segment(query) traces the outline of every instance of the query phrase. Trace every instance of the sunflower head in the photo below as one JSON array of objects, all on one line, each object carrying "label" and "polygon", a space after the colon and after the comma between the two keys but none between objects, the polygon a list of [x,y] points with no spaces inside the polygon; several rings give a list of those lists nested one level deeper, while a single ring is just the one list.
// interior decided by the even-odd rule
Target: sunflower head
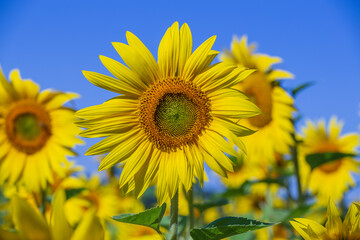
[{"label": "sunflower head", "polygon": [[164,80],[148,89],[139,100],[140,104],[139,107],[140,123],[148,136],[156,145],[157,148],[166,151],[175,151],[185,145],[196,142],[199,136],[205,128],[210,124],[212,117],[210,113],[210,102],[206,94],[202,92],[200,88],[196,87],[192,82],[186,82],[179,78]]},{"label": "sunflower head", "polygon": [[70,149],[76,144],[82,142],[75,135],[80,131],[73,123],[73,115],[74,111],[71,108],[63,107],[64,103],[78,96],[77,94],[71,93],[65,93],[48,90],[40,92],[37,84],[30,80],[23,80],[18,70],[12,71],[10,75],[10,81],[6,80],[0,68],[0,159],[2,160],[0,164],[0,184],[6,183],[13,184],[19,181],[23,182],[31,191],[38,191],[49,183],[53,183],[53,174],[64,175],[65,171],[62,165],[67,162],[66,155],[74,155]]},{"label": "sunflower head", "polygon": [[360,203],[352,203],[348,210],[348,211],[343,222],[341,218],[336,206],[333,201],[329,199],[328,202],[328,209],[327,207],[328,218],[325,227],[321,225],[315,221],[309,219],[301,218],[295,218],[294,221],[290,221],[291,224],[300,235],[305,239],[341,239],[354,240],[360,238]]},{"label": "sunflower head", "polygon": [[349,172],[358,173],[359,171],[359,164],[354,158],[350,157],[341,158],[328,163],[323,164],[312,171],[310,171],[310,167],[306,160],[306,155],[318,153],[355,153],[356,149],[359,144],[359,136],[355,133],[351,133],[344,135],[340,135],[343,125],[336,117],[332,117],[327,128],[324,120],[322,120],[315,122],[308,120],[306,125],[302,130],[302,138],[303,142],[299,149],[299,158],[301,179],[303,180],[303,185],[307,184],[309,190],[317,195],[318,200],[322,205],[327,203],[329,196],[336,201],[340,200],[349,187],[355,184]]},{"label": "sunflower head", "polygon": [[274,57],[264,54],[255,53],[255,44],[248,45],[246,36],[243,36],[240,40],[235,36],[231,46],[231,50],[227,50],[221,55],[221,59],[225,62],[235,64],[241,67],[246,67],[256,69],[256,71],[243,81],[233,87],[234,88],[244,92],[254,104],[255,104],[261,109],[263,114],[239,121],[240,123],[252,129],[258,130],[257,134],[246,138],[245,142],[248,148],[248,156],[253,161],[269,163],[274,162],[275,153],[285,154],[289,152],[289,146],[293,145],[291,134],[293,127],[291,122],[292,112],[294,113],[293,100],[280,85],[278,80],[286,78],[293,78],[292,74],[283,70],[273,68],[274,64],[280,63],[282,59],[278,57]]},{"label": "sunflower head", "polygon": [[9,140],[13,145],[18,150],[27,154],[33,154],[42,149],[51,135],[51,121],[50,117],[48,113],[44,108],[44,107],[31,100],[25,99],[26,100],[19,101],[13,104],[10,108],[6,116],[5,121],[6,134],[7,134]]},{"label": "sunflower head", "polygon": [[[121,95],[100,105],[88,107],[77,112],[78,124],[86,129],[81,135],[87,137],[107,137],[87,150],[88,155],[108,153],[101,163],[99,169],[103,170],[121,162],[125,163],[120,178],[120,187],[126,192],[133,190],[139,197],[151,183],[156,183],[158,200],[161,205],[167,198],[172,198],[182,184],[186,191],[190,189],[196,176],[202,184],[204,177],[204,160],[215,171],[226,177],[226,171],[233,171],[234,164],[225,153],[241,158],[245,150],[239,137],[251,134],[253,131],[236,123],[235,119],[252,117],[259,114],[260,110],[241,92],[231,88],[253,73],[253,70],[230,63],[222,62],[210,65],[218,52],[211,49],[215,40],[215,36],[209,38],[193,52],[192,47],[192,36],[187,23],[179,29],[179,25],[176,21],[166,32],[159,45],[157,62],[141,41],[131,33],[126,34],[128,44],[112,43],[127,66],[106,57],[99,58],[115,78],[92,72],[84,71],[85,77],[95,85],[120,94]],[[233,144],[240,147],[240,152],[234,151]]]}]

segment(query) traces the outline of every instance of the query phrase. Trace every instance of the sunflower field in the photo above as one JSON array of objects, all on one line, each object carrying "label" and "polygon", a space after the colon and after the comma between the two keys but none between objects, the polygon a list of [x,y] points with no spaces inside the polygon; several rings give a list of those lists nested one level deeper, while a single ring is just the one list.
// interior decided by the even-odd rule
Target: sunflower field
[{"label": "sunflower field", "polygon": [[[198,3],[185,3],[188,7],[144,2],[137,6],[132,3],[74,3],[65,1],[60,3],[0,3],[0,27],[11,21],[10,9],[24,13],[24,32],[6,30],[0,38],[0,166],[0,239],[55,240],[133,240],[137,239],[202,240],[230,239],[261,240],[360,240],[360,145],[357,84],[350,86],[347,64],[355,66],[349,57],[357,55],[360,64],[360,48],[354,49],[346,60],[334,48],[325,53],[307,48],[305,39],[294,42],[286,40],[292,30],[269,28],[267,21],[290,27],[299,11],[303,11],[311,18],[316,15],[302,3],[277,3],[271,8],[268,2],[242,4],[233,2],[245,16],[253,16],[259,6],[257,17],[241,18],[237,24],[231,23],[233,10],[217,15],[224,6],[209,5],[202,8]],[[329,64],[324,71],[338,80],[335,86],[317,80],[317,75],[312,79],[298,79],[301,69],[284,64],[276,49],[293,60],[293,65],[305,66],[301,52],[309,58],[322,59],[317,68],[308,67],[303,71],[321,71],[323,65]],[[330,26],[301,18],[301,25],[291,26],[298,31],[316,26],[319,33]],[[280,44],[273,48],[268,44],[271,54],[260,51],[260,46],[273,38],[283,39],[288,45]],[[346,126],[344,120],[352,117],[340,115],[347,110],[356,113],[356,130]],[[311,7],[325,10],[320,16],[326,18],[336,5],[312,3]],[[16,52],[7,51],[6,34],[13,36]],[[42,36],[32,49],[26,41],[32,41],[32,34]],[[230,20],[224,31],[216,32],[218,20],[221,24]],[[222,32],[233,38],[224,45],[218,45],[216,41],[225,42]],[[115,23],[106,20],[118,18],[128,20]],[[105,36],[110,30],[117,33],[109,39]],[[259,33],[259,41],[248,33]],[[335,37],[340,28],[333,24]],[[335,39],[338,47],[346,42]],[[291,58],[293,49],[300,57]],[[37,53],[28,58],[26,51]],[[285,14],[287,19],[278,17],[280,12]],[[273,10],[276,17],[267,19]],[[46,81],[35,82],[45,75]],[[263,26],[257,30],[247,26]],[[159,18],[156,9],[165,15]],[[109,51],[101,47],[110,44]],[[349,88],[347,93],[342,92],[345,86]],[[281,11],[282,6],[292,12]],[[170,18],[168,11],[176,12]],[[352,109],[354,100],[358,107]],[[136,23],[145,27],[135,28]],[[133,22],[134,15],[140,20]],[[308,102],[303,112],[304,101]]]}]

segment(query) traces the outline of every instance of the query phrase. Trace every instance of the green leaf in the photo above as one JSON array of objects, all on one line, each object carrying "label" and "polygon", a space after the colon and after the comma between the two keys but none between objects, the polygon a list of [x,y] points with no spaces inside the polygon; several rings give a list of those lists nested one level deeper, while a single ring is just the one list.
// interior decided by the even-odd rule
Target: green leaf
[{"label": "green leaf", "polygon": [[342,158],[349,157],[354,157],[358,155],[351,153],[330,152],[325,152],[327,153],[318,153],[310,154],[306,156],[306,162],[310,165],[311,169],[311,171],[320,166],[326,163],[328,163]]},{"label": "green leaf", "polygon": [[[184,231],[186,227],[187,221],[187,216],[178,215],[178,235],[181,235]],[[166,216],[162,219],[161,224],[161,226],[167,229],[169,229],[170,225],[170,216]]]},{"label": "green leaf", "polygon": [[152,228],[158,232],[159,232],[159,229],[160,223],[162,219],[166,209],[166,204],[164,204],[160,207],[157,207],[149,209],[143,212],[136,214],[128,213],[130,214],[123,214],[116,216],[113,217],[113,219],[119,222],[128,223],[145,226]]},{"label": "green leaf", "polygon": [[295,97],[299,92],[309,87],[310,86],[314,85],[314,82],[309,82],[302,84],[298,86],[291,91],[292,95],[293,96]]},{"label": "green leaf", "polygon": [[196,208],[201,212],[203,212],[208,209],[214,207],[222,206],[227,204],[230,202],[226,199],[220,198],[222,199],[214,199],[214,200],[203,203],[195,203],[194,206]]},{"label": "green leaf", "polygon": [[194,240],[215,240],[233,236],[239,234],[267,227],[274,225],[273,223],[266,223],[262,222],[241,217],[224,217],[216,220],[206,226],[202,228],[194,228],[190,233]]},{"label": "green leaf", "polygon": [[77,188],[75,189],[69,189],[65,190],[66,199],[72,198],[73,197],[79,194],[84,190],[87,188]]}]

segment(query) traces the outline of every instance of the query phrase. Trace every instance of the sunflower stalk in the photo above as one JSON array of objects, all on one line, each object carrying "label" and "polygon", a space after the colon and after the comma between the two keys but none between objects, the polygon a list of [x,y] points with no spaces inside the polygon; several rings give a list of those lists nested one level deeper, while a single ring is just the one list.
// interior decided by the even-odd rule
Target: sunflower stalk
[{"label": "sunflower stalk", "polygon": [[47,198],[46,193],[46,189],[43,189],[41,192],[41,202],[40,209],[41,213],[45,216],[46,210],[46,203],[47,201],[46,196]]},{"label": "sunflower stalk", "polygon": [[[303,201],[303,195],[301,183],[299,168],[298,153],[298,142],[296,138],[296,134],[294,133],[291,134],[294,142],[294,145],[291,151],[293,163],[294,163],[295,172],[297,181],[298,197],[298,202],[300,205]],[[295,130],[295,123],[294,119],[292,119],[292,123]]]},{"label": "sunflower stalk", "polygon": [[178,224],[178,190],[177,190],[174,196],[171,200],[170,211],[170,219],[169,236],[169,240],[177,240]]},{"label": "sunflower stalk", "polygon": [[193,186],[192,186],[188,193],[188,198],[189,214],[189,231],[194,228],[194,222],[195,220],[194,215],[194,211],[193,194]]}]

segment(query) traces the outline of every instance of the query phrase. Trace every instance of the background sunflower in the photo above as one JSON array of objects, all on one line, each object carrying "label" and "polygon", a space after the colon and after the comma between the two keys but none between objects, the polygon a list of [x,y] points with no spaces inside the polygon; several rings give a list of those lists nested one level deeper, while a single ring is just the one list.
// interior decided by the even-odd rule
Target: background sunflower
[{"label": "background sunflower", "polygon": [[74,125],[74,110],[62,105],[78,96],[79,95],[72,93],[64,93],[51,90],[45,90],[41,92],[39,86],[30,80],[23,80],[20,76],[19,70],[15,70],[10,73],[10,81],[6,80],[0,68],[0,157],[1,161],[0,166],[0,183],[12,185],[17,182],[21,181],[30,191],[38,192],[42,189],[45,189],[48,183],[52,184],[54,180],[53,175],[65,176],[66,170],[63,165],[68,162],[67,157],[75,155],[71,148],[83,142],[76,136],[80,129]]}]

